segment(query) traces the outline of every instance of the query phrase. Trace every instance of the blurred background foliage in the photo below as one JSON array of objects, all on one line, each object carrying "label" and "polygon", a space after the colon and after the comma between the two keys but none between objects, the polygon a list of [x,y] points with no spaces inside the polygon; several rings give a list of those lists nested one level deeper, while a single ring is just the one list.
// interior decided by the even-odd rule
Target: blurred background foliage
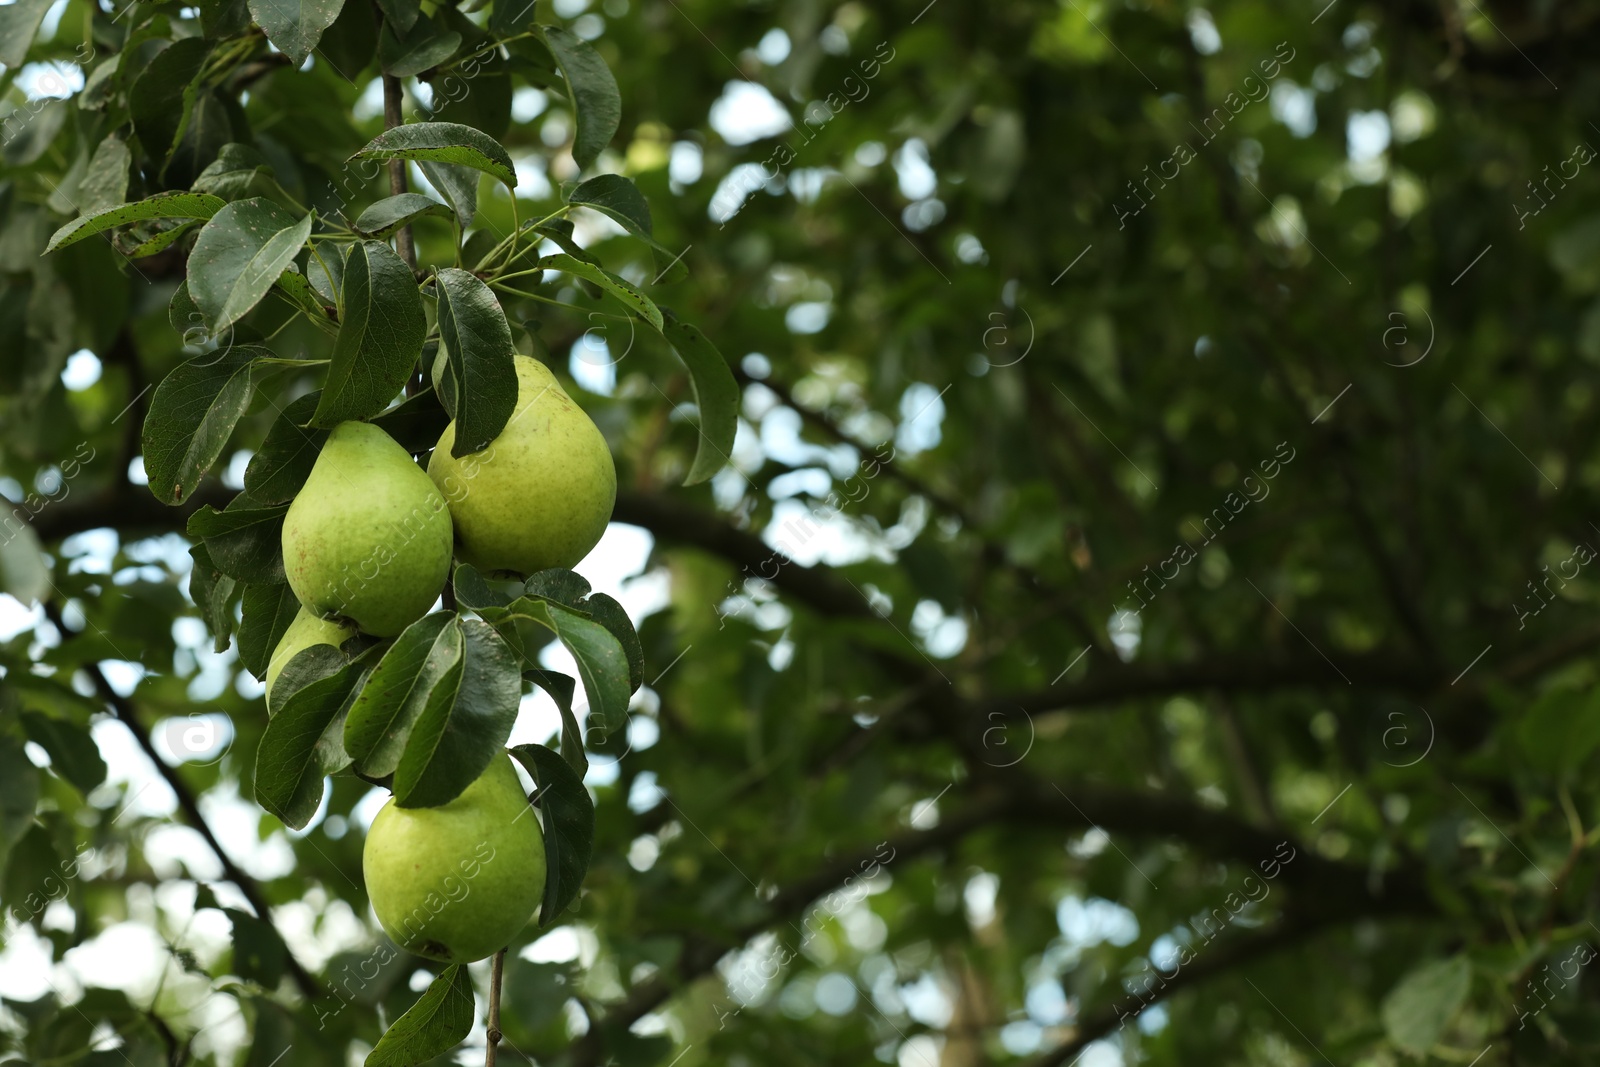
[{"label": "blurred background foliage", "polygon": [[[650,664],[626,736],[589,734],[599,826],[589,881],[573,921],[541,939],[530,925],[507,971],[502,1064],[1044,1064],[1587,1063],[1595,1053],[1595,704],[1594,444],[1600,431],[1600,221],[1594,197],[1600,13],[1585,4],[1300,2],[559,0],[538,12],[596,43],[620,82],[624,119],[598,166],[636,179],[687,275],[651,289],[709,334],[741,375],[744,416],[730,469],[695,490],[679,487],[694,449],[692,394],[671,355],[612,320],[529,303],[508,307],[606,432],[619,463],[618,526],[581,570],[633,610]],[[0,208],[0,490],[13,504],[0,543],[6,610],[0,657],[1,1057],[34,1064],[355,1063],[425,986],[434,965],[400,954],[380,966],[358,860],[374,797],[345,777],[309,830],[292,834],[245,799],[265,706],[232,649],[217,652],[189,600],[184,516],[144,490],[137,438],[149,387],[186,356],[166,309],[183,270],[181,247],[131,262],[106,240],[39,256],[52,230],[90,206],[184,185],[226,140],[252,143],[287,193],[328,212],[345,159],[383,127],[369,23],[356,3],[301,71],[263,55],[238,92],[206,95],[177,169],[102,188],[92,155],[125,117],[102,111],[107,56],[135,69],[201,26],[192,7],[22,0],[0,9],[4,136]],[[527,220],[573,178],[570,114],[513,53],[490,61],[448,102],[439,71],[409,81],[406,114],[477,124],[512,148]],[[258,401],[193,506],[226,498],[277,411]],[[649,284],[659,264],[591,216],[578,236],[614,270]],[[511,205],[485,182],[476,230],[505,232]],[[318,335],[292,325],[271,340],[281,356],[317,355]],[[419,221],[423,260],[449,256],[448,222]],[[530,699],[518,739],[544,740],[554,718]],[[287,369],[271,385],[280,398],[315,387],[317,372]],[[243,5],[206,4],[200,18],[236,18]],[[481,1022],[459,1062],[483,1056]],[[368,182],[350,212],[387,193]]]}]

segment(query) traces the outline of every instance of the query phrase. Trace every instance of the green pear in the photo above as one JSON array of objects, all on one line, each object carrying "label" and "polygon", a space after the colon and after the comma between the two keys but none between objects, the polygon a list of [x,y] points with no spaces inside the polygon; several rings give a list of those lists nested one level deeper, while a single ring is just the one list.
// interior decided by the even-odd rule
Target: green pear
[{"label": "green pear", "polygon": [[595,546],[609,523],[616,496],[616,475],[611,455],[602,433],[540,361],[517,355],[518,396],[516,408],[499,436],[485,450],[458,458],[451,455],[457,432],[454,421],[444,430],[428,464],[428,472],[448,500],[457,538],[456,557],[486,573],[509,571],[523,576],[552,567],[572,568]]},{"label": "green pear", "polygon": [[269,659],[265,674],[265,686],[269,700],[273,684],[285,665],[299,652],[309,647],[324,644],[338,647],[356,633],[354,627],[335,621],[326,620],[308,611],[302,605],[286,630]]},{"label": "green pear", "polygon": [[418,955],[450,964],[482,959],[505,947],[529,921],[544,894],[546,858],[538,816],[530,805],[508,754],[496,756],[483,774],[451,802],[432,808],[400,808],[391,797],[374,818],[363,848],[363,872],[370,901],[383,929],[397,944]]},{"label": "green pear", "polygon": [[428,611],[440,593],[449,570],[452,545],[451,517],[442,495],[408,453],[382,429],[364,422],[344,422],[333,428],[305,484],[287,512],[281,536],[287,582],[303,606],[323,618],[346,617],[364,631],[382,637],[395,636]]}]

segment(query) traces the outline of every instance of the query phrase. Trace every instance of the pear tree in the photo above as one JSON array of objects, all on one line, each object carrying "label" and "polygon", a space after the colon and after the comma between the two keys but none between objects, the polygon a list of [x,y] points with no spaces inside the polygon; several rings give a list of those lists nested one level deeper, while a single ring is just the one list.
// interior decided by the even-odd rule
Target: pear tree
[{"label": "pear tree", "polygon": [[[108,102],[95,176],[117,163],[119,177],[48,240],[48,255],[89,240],[108,241],[132,263],[184,256],[185,272],[168,310],[188,357],[154,386],[141,434],[149,491],[166,505],[184,505],[213,470],[252,404],[279,413],[231,501],[199,507],[187,522],[196,566],[190,592],[221,649],[235,640],[244,665],[267,683],[266,723],[254,761],[254,799],[290,828],[304,828],[319,811],[328,775],[354,776],[392,792],[366,839],[361,867],[381,926],[403,949],[446,964],[427,995],[395,1023],[366,1060],[375,1067],[422,1063],[462,1042],[473,1019],[463,965],[495,955],[489,1017],[497,1019],[504,947],[532,920],[548,928],[575,904],[589,863],[595,812],[582,780],[588,763],[573,704],[580,682],[542,668],[537,656],[554,639],[576,658],[591,717],[616,731],[642,678],[643,650],[624,610],[573,572],[611,520],[618,482],[607,438],[552,374],[543,330],[552,317],[602,314],[645,328],[683,361],[699,404],[698,447],[686,483],[705,482],[731,452],[737,391],[730,369],[706,338],[583,248],[572,216],[582,208],[610,218],[660,256],[660,276],[681,270],[653,237],[649,205],[630,180],[596,166],[618,126],[621,105],[615,80],[595,48],[524,0],[423,11],[416,0],[317,0],[293,14],[268,4],[143,11],[104,34],[141,34],[153,44],[140,69],[113,55],[90,76]],[[287,166],[276,139],[256,134],[249,94],[260,78],[341,78],[375,68],[385,99],[384,131],[348,151],[335,172]],[[576,119],[571,143],[558,148],[576,177],[524,218],[516,162],[493,134],[505,110],[472,102],[470,80],[487,63],[507,82],[565,95]],[[537,687],[553,695],[563,719],[558,748],[507,745],[525,694]],[[432,103],[416,121],[400,121],[405,95],[431,83]],[[467,103],[439,99],[447,81],[465,79]],[[531,803],[514,770],[513,757],[536,783]]]}]

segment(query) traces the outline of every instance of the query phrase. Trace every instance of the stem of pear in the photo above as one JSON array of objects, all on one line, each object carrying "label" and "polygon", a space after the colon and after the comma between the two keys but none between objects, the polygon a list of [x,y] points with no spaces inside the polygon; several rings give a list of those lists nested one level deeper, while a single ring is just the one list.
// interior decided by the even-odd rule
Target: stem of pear
[{"label": "stem of pear", "polygon": [[490,993],[487,1027],[485,1067],[494,1067],[497,1056],[497,1047],[502,1035],[499,1028],[501,988],[502,984],[505,949],[501,949],[494,957],[492,963]]}]

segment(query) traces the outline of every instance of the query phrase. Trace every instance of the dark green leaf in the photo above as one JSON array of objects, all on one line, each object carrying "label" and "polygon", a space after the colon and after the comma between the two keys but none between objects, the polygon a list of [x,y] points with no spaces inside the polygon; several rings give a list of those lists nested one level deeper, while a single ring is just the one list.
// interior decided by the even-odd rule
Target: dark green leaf
[{"label": "dark green leaf", "polygon": [[392,1024],[365,1060],[365,1067],[413,1067],[430,1061],[461,1043],[471,1030],[475,1015],[474,993],[467,968],[463,965],[452,965],[441,972],[414,1006]]},{"label": "dark green leaf", "polygon": [[312,225],[311,214],[297,220],[288,211],[261,197],[233,202],[219,209],[201,231],[188,262],[188,290],[213,331],[223,330],[252,309],[274,284],[304,246]]},{"label": "dark green leaf", "polygon": [[213,638],[213,651],[219,653],[227,649],[234,626],[232,606],[238,590],[235,580],[225,575],[216,567],[203,543],[192,545],[189,551],[194,562],[190,573],[189,594]]},{"label": "dark green leaf", "polygon": [[474,168],[439,162],[421,161],[419,165],[427,179],[453,208],[461,229],[470,226],[476,214],[478,188],[482,175],[480,171]]},{"label": "dark green leaf", "polygon": [[700,417],[700,439],[694,462],[684,484],[691,485],[706,481],[729,461],[737,429],[740,396],[737,383],[722,355],[697,327],[681,321],[668,309],[663,309],[665,324],[662,332],[689,371]]},{"label": "dark green leaf", "polygon": [[490,30],[499,37],[503,38],[513,36],[527,31],[536,25],[537,7],[537,0],[494,0],[489,22]]},{"label": "dark green leaf", "polygon": [[286,207],[291,204],[292,198],[279,184],[264,156],[252,146],[235,142],[223,145],[217,159],[207,165],[191,185],[193,191],[210,193],[227,201],[256,197],[267,198]]},{"label": "dark green leaf", "polygon": [[429,704],[435,689],[445,683],[453,668],[459,668],[465,650],[460,622],[452,612],[439,612],[427,616],[408,627],[387,650],[354,701],[345,724],[344,743],[358,770],[371,777],[394,775],[411,732]]},{"label": "dark green leaf", "polygon": [[605,62],[590,44],[570,31],[558,26],[548,26],[543,28],[543,37],[564,75],[575,113],[577,130],[573,147],[573,157],[580,169],[588,167],[609,143],[619,127],[621,118],[621,100],[615,79]]},{"label": "dark green leaf", "polygon": [[233,952],[232,972],[269,990],[275,989],[283,974],[286,961],[287,949],[273,925],[238,909],[223,908],[231,923]]},{"label": "dark green leaf", "polygon": [[629,665],[630,691],[637,691],[643,682],[644,656],[642,645],[635,629],[623,606],[608,594],[596,593],[589,596],[582,606],[592,619],[602,625],[615,637],[625,653]]},{"label": "dark green leaf", "polygon": [[245,32],[250,27],[251,17],[246,0],[197,0],[204,36],[208,39],[215,40],[219,38],[236,36]]},{"label": "dark green leaf", "polygon": [[[302,829],[311,819],[321,802],[324,777],[348,766],[350,761],[342,746],[343,718],[363,670],[361,660],[346,662],[338,649],[319,644],[298,652],[284,667],[271,693],[271,715],[258,748],[254,779],[256,800],[291,828]],[[334,668],[331,673],[295,687],[312,667],[318,670]]]},{"label": "dark green leaf", "polygon": [[524,677],[536,684],[550,696],[560,712],[562,724],[560,740],[560,753],[581,781],[589,766],[584,746],[583,735],[573,710],[573,701],[577,684],[575,679],[563,674],[538,668],[524,669]]},{"label": "dark green leaf", "polygon": [[155,159],[165,161],[182,137],[196,98],[201,71],[212,50],[212,44],[199,36],[175,41],[152,59],[134,83],[128,94],[128,106],[135,130],[145,151]]},{"label": "dark green leaf", "polygon": [[401,404],[371,420],[397,441],[405,450],[414,454],[425,452],[432,448],[448,424],[449,416],[441,406],[438,398],[431,389],[426,389],[404,399]]},{"label": "dark green leaf", "polygon": [[456,439],[451,454],[458,457],[483,450],[499,435],[515,408],[518,387],[510,329],[497,299],[485,283],[466,271],[450,267],[437,273],[439,332],[457,387],[453,416],[456,421]]},{"label": "dark green leaf", "polygon": [[111,208],[73,220],[56,231],[45,248],[46,253],[53,251],[114,227],[146,219],[165,218],[209,219],[227,205],[224,200],[209,194],[170,192]]},{"label": "dark green leaf", "polygon": [[1432,961],[1412,971],[1390,992],[1383,1002],[1382,1015],[1385,1029],[1390,1039],[1403,1051],[1423,1057],[1438,1043],[1451,1019],[1466,1000],[1471,981],[1471,966],[1466,956],[1456,956],[1449,959]]},{"label": "dark green leaf", "polygon": [[414,372],[426,329],[424,308],[411,270],[387,244],[367,240],[352,248],[345,264],[341,296],[339,333],[334,345],[327,382],[313,420],[316,425],[329,428],[345,420],[368,418],[383,410],[401,391]]},{"label": "dark green leaf", "polygon": [[626,722],[631,693],[629,659],[621,644],[605,625],[555,601],[530,595],[517,599],[506,609],[485,609],[480,613],[491,623],[499,625],[507,619],[527,617],[551,629],[569,650],[576,661],[591,710],[600,716],[607,732],[622,729]]},{"label": "dark green leaf", "polygon": [[317,45],[323,33],[337,17],[345,0],[249,0],[249,11],[275,46],[290,57],[296,67],[300,66]]},{"label": "dark green leaf", "polygon": [[592,799],[578,774],[558,753],[541,745],[519,745],[509,750],[529,771],[539,787],[535,799],[543,823],[547,868],[546,888],[540,911],[540,927],[547,927],[553,924],[579,892],[589,867],[595,828],[595,812]]},{"label": "dark green leaf", "polygon": [[502,750],[514,724],[521,697],[521,676],[518,662],[507,644],[482,620],[468,619],[459,623],[464,646],[462,657],[438,680],[413,728],[395,772],[393,790],[397,805],[405,807],[430,807],[447,803],[480,776],[491,760]]},{"label": "dark green leaf", "polygon": [[311,416],[320,400],[320,392],[314,392],[298,398],[282,409],[247,466],[244,477],[245,488],[252,498],[264,504],[280,504],[290,502],[307,479],[329,431],[309,426]]},{"label": "dark green leaf", "polygon": [[246,585],[242,597],[242,620],[239,626],[239,658],[242,665],[259,680],[264,679],[269,659],[300,609],[300,605],[287,583],[280,585]]},{"label": "dark green leaf", "polygon": [[202,538],[218,570],[236,580],[248,583],[272,585],[285,582],[281,548],[281,532],[287,504],[264,508],[247,506],[242,495],[227,510],[219,512],[207,504],[191,515],[186,529],[191,538]]},{"label": "dark green leaf", "polygon": [[8,733],[0,733],[0,874],[4,873],[11,851],[33,824],[39,789],[39,772],[25,754],[22,744]]},{"label": "dark green leaf", "polygon": [[547,269],[561,271],[594,283],[615,297],[632,313],[638,315],[659,331],[664,329],[662,313],[652,300],[627,281],[595,265],[561,253],[542,258],[539,264]]},{"label": "dark green leaf", "polygon": [[28,738],[43,747],[50,757],[52,769],[86,795],[105,780],[107,768],[91,735],[86,728],[59,718],[34,711],[25,711],[20,715]]},{"label": "dark green leaf", "polygon": [[403,78],[416,76],[448,60],[460,48],[462,39],[460,34],[437,25],[425,15],[420,15],[409,29],[397,35],[394,26],[386,22],[380,33],[378,52],[380,63],[386,75]]},{"label": "dark green leaf", "polygon": [[420,14],[420,0],[377,0],[386,22],[394,26],[403,33],[410,30]]},{"label": "dark green leaf", "polygon": [[605,214],[648,245],[655,254],[660,273],[656,280],[675,281],[687,275],[687,269],[681,254],[674,254],[654,238],[649,205],[631,180],[620,175],[604,174],[583,182],[567,194],[568,203],[586,205]]},{"label": "dark green leaf", "polygon": [[151,493],[168,505],[185,501],[217,460],[251,399],[250,367],[255,358],[271,354],[262,348],[243,345],[198,355],[169,374],[155,390],[143,428],[143,445],[145,469]]},{"label": "dark green leaf", "polygon": [[422,161],[435,161],[468,167],[488,173],[511,188],[517,186],[514,166],[504,147],[480,131],[455,123],[424,122],[403,125],[387,131],[372,140],[352,158],[385,160],[395,158]]},{"label": "dark green leaf", "polygon": [[429,216],[450,217],[454,214],[449,207],[427,196],[416,193],[403,193],[379,201],[363,211],[355,223],[356,230],[374,237],[385,237],[419,218]]},{"label": "dark green leaf", "polygon": [[14,69],[22,66],[41,23],[54,0],[16,0],[16,2],[0,8],[0,64]]}]

